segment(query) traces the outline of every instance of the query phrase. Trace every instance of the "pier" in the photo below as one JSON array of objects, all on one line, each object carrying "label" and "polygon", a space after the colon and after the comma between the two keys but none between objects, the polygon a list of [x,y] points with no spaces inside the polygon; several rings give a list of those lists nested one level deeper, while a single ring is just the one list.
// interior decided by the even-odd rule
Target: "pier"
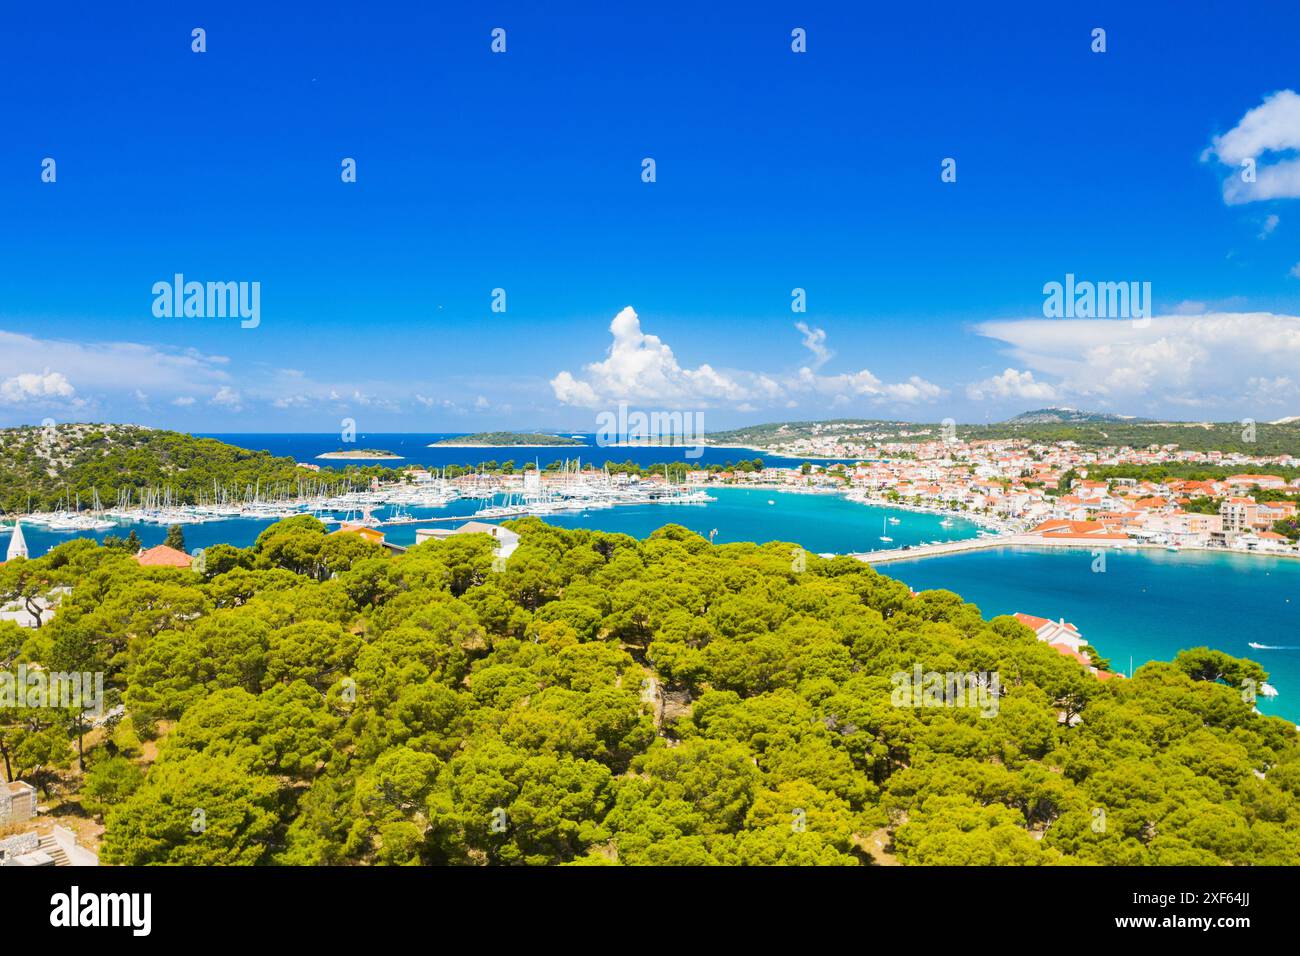
[{"label": "pier", "polygon": [[1058,548],[1091,550],[1166,550],[1165,545],[1113,538],[1091,538],[1086,535],[1059,536],[1028,533],[1005,534],[903,548],[856,553],[849,555],[872,565],[884,564],[898,561],[1007,547]]},{"label": "pier", "polygon": [[851,556],[874,566],[898,561],[1013,546],[1043,546],[1042,536],[1029,534],[1008,534],[985,537],[977,537],[963,540],[884,550],[856,553]]}]

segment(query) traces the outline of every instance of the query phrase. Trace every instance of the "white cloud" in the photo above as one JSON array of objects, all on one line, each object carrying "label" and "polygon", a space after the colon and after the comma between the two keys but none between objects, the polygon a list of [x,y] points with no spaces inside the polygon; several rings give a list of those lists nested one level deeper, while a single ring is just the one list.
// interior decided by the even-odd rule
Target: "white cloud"
[{"label": "white cloud", "polygon": [[1056,390],[1051,384],[1035,380],[1032,371],[1020,371],[1013,368],[1008,368],[1001,374],[967,386],[966,390],[967,396],[977,401],[987,399],[1000,400],[1007,399],[1044,400],[1051,401],[1058,397]]},{"label": "white cloud", "polygon": [[803,334],[802,343],[814,356],[812,367],[817,370],[828,361],[835,354],[826,347],[826,332],[820,328],[813,328],[801,321],[795,324],[795,328]]},{"label": "white cloud", "polygon": [[612,321],[609,328],[613,338],[605,359],[585,366],[582,380],[563,370],[550,382],[555,395],[562,402],[590,407],[611,402],[647,402],[672,405],[712,403],[720,399],[743,400],[750,397],[749,389],[705,363],[694,369],[682,368],[670,347],[656,336],[643,333],[638,316],[630,306],[620,311]]},{"label": "white cloud", "polygon": [[171,404],[178,407],[188,407],[194,405],[196,400],[191,396],[178,396],[172,400]]},{"label": "white cloud", "polygon": [[1271,214],[1264,219],[1259,236],[1260,239],[1266,239],[1274,232],[1280,221],[1279,215]]},{"label": "white cloud", "polygon": [[1255,403],[1269,405],[1287,405],[1296,394],[1296,386],[1294,381],[1286,376],[1277,376],[1269,379],[1253,377],[1247,381],[1246,385],[1248,397]]},{"label": "white cloud", "polygon": [[945,393],[942,388],[913,374],[905,382],[883,385],[882,390],[883,395],[898,402],[909,404],[925,401],[931,401],[939,398]]},{"label": "white cloud", "polygon": [[564,404],[585,407],[594,407],[602,403],[594,388],[585,382],[577,380],[569,371],[561,371],[550,383],[557,400]]},{"label": "white cloud", "polygon": [[225,357],[206,355],[193,349],[177,350],[125,342],[92,343],[46,339],[0,330],[0,380],[30,373],[33,368],[58,368],[67,380],[75,382],[80,392],[146,390],[151,393],[177,393],[196,386],[216,386],[229,381]]},{"label": "white cloud", "polygon": [[352,402],[363,407],[379,409],[385,411],[395,412],[400,411],[400,404],[390,399],[362,392],[358,389],[353,389]]},{"label": "white cloud", "polygon": [[[1278,159],[1270,164],[1259,161],[1267,154],[1300,150],[1300,96],[1288,88],[1267,96],[1261,105],[1249,110],[1232,130],[1214,138],[1212,145],[1202,155],[1203,160],[1212,157],[1234,170],[1223,185],[1224,201],[1230,204],[1281,198],[1300,198],[1300,158]],[[1255,161],[1255,182],[1244,181],[1242,163],[1247,160]]]},{"label": "white cloud", "polygon": [[665,407],[707,407],[725,404],[755,408],[783,404],[789,408],[794,396],[809,395],[829,400],[863,398],[879,403],[911,404],[935,399],[943,394],[943,389],[916,376],[900,383],[885,383],[868,370],[825,376],[815,371],[830,356],[824,331],[798,323],[804,346],[814,353],[815,364],[784,375],[754,371],[720,369],[706,363],[694,368],[682,368],[671,348],[656,335],[644,333],[635,310],[626,306],[611,322],[612,343],[604,360],[585,365],[580,376],[565,370],[549,380],[555,397],[564,404],[593,408],[624,402]]},{"label": "white cloud", "polygon": [[42,374],[28,373],[17,374],[0,382],[0,401],[13,404],[36,402],[47,403],[52,400],[63,400],[72,399],[75,395],[75,389],[64,374],[57,372],[51,372],[47,369]]},{"label": "white cloud", "polygon": [[1144,328],[1128,320],[1031,320],[987,322],[977,327],[978,333],[1008,344],[1011,354],[1035,373],[1037,385],[1044,374],[1052,378],[1056,398],[1091,399],[1122,409],[1150,407],[1151,402],[1212,407],[1243,406],[1258,399],[1260,383],[1267,383],[1272,397],[1280,399],[1289,387],[1292,400],[1300,400],[1289,377],[1300,364],[1300,317],[1267,313],[1216,313],[1196,315],[1165,315],[1153,317]]},{"label": "white cloud", "polygon": [[1289,270],[1289,275],[1296,278],[1300,278],[1300,262],[1299,262]]},{"label": "white cloud", "polygon": [[210,404],[221,406],[236,411],[242,409],[242,400],[239,392],[227,386],[221,386],[210,400]]}]

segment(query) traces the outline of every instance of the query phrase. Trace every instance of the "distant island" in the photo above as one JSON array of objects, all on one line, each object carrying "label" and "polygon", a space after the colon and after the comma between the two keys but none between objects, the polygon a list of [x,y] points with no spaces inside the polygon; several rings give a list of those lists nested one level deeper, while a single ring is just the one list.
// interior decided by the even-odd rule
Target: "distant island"
[{"label": "distant island", "polygon": [[380,460],[403,460],[403,456],[400,456],[386,450],[370,449],[357,449],[353,450],[341,450],[319,454],[316,459],[341,460],[349,459]]},{"label": "distant island", "polygon": [[432,443],[427,447],[541,447],[564,446],[585,446],[585,442],[577,439],[543,433],[503,432],[486,432],[448,438]]}]

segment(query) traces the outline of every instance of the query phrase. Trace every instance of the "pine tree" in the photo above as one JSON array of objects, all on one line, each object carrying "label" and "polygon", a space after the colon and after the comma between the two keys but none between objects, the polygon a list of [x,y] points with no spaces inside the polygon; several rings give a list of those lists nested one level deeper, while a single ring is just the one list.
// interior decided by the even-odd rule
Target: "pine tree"
[{"label": "pine tree", "polygon": [[170,525],[164,543],[168,547],[183,552],[185,551],[185,541],[182,527],[179,525]]}]

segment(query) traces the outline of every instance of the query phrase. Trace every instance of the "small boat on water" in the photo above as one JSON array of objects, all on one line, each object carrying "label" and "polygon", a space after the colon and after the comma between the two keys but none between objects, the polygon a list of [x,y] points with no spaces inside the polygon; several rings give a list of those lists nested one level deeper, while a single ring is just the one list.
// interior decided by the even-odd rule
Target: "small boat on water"
[{"label": "small boat on water", "polygon": [[409,511],[405,506],[400,505],[396,505],[391,508],[392,512],[390,516],[382,520],[383,525],[410,524],[419,522],[423,519],[411,515]]},{"label": "small boat on water", "polygon": [[894,517],[890,517],[887,522],[892,525],[897,525],[901,523],[901,519]]},{"label": "small boat on water", "polygon": [[880,542],[892,543],[893,539],[887,535],[887,521],[882,520],[882,534],[879,538]]}]

